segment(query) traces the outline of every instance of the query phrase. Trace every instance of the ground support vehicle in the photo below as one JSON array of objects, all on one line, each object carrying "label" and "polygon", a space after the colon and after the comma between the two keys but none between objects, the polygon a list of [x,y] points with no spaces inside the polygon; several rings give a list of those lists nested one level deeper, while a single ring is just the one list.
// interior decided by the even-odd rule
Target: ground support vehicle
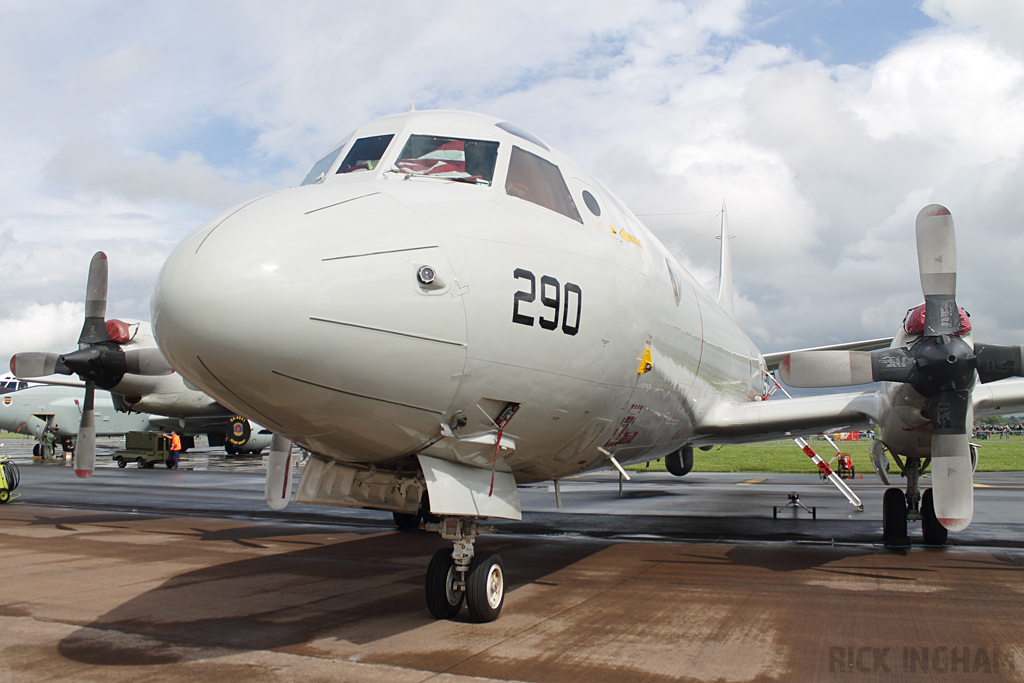
[{"label": "ground support vehicle", "polygon": [[119,468],[125,468],[129,463],[134,462],[138,468],[151,468],[160,463],[170,467],[170,448],[171,440],[169,436],[161,433],[151,432],[130,432],[126,435],[125,449],[117,451],[113,454],[112,459],[117,462]]}]

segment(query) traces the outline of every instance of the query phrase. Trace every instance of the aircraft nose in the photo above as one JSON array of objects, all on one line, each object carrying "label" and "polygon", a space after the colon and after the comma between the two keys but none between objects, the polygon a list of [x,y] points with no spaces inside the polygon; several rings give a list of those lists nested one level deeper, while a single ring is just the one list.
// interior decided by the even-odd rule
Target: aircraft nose
[{"label": "aircraft nose", "polygon": [[342,189],[311,185],[266,196],[201,227],[176,248],[161,271],[152,306],[154,332],[164,353],[181,375],[222,403],[263,423],[276,432],[329,448],[382,459],[411,452],[436,436],[439,419],[448,410],[464,371],[467,348],[465,312],[454,271],[436,237],[418,215],[396,199],[371,188],[347,184]]}]

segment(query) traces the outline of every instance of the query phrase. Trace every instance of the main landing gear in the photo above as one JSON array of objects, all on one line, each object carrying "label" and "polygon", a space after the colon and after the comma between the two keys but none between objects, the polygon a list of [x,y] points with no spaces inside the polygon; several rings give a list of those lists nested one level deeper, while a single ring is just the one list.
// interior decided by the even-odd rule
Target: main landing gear
[{"label": "main landing gear", "polygon": [[938,520],[934,510],[933,493],[931,489],[927,489],[921,494],[919,483],[920,475],[925,471],[930,463],[931,458],[909,457],[902,463],[894,453],[894,458],[901,469],[901,474],[907,478],[907,488],[905,492],[898,488],[890,488],[885,491],[883,498],[883,540],[887,546],[905,546],[910,544],[907,527],[909,520],[921,520],[924,545],[943,546],[947,542],[948,532]]},{"label": "main landing gear", "polygon": [[473,622],[489,622],[497,619],[503,605],[505,588],[504,567],[500,556],[488,550],[478,554],[474,553],[474,543],[478,534],[492,532],[494,528],[480,525],[477,518],[446,516],[438,523],[428,523],[424,528],[440,532],[443,539],[453,541],[453,551],[444,548],[437,551],[432,558],[427,571],[425,590],[428,607],[432,615],[438,619],[452,619],[458,614],[465,600]]}]

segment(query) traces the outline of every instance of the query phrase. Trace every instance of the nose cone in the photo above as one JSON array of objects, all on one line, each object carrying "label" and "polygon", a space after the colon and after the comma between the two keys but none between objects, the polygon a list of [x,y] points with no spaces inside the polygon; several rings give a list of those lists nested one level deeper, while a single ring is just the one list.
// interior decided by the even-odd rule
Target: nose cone
[{"label": "nose cone", "polygon": [[[171,363],[186,379],[228,406],[318,450],[344,459],[383,460],[411,453],[433,439],[457,389],[467,358],[465,313],[452,268],[435,236],[415,213],[395,199],[370,187],[347,183],[331,186],[306,186],[266,196],[204,226],[178,246],[163,267],[153,299],[153,327],[160,346]],[[416,274],[425,266],[436,274],[429,284]]]}]

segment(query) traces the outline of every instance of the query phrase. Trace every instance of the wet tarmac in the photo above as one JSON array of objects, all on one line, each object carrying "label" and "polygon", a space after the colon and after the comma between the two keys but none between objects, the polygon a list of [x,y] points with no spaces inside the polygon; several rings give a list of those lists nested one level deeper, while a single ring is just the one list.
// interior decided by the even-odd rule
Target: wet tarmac
[{"label": "wet tarmac", "polygon": [[[862,513],[814,475],[640,474],[619,493],[618,475],[602,473],[562,482],[563,509],[557,509],[550,484],[520,488],[525,520],[503,523],[477,547],[501,552],[509,581],[503,614],[494,624],[469,624],[465,611],[455,621],[434,621],[426,610],[422,582],[431,554],[445,544],[434,533],[395,531],[387,513],[295,505],[275,514],[262,503],[261,457],[229,458],[210,450],[187,454],[179,470],[102,467],[90,480],[78,480],[68,467],[15,454],[22,471],[21,498],[0,507],[0,680],[247,680],[457,681],[482,679],[531,681],[1016,680],[1024,676],[1024,529],[1019,521],[1024,475],[979,474],[975,523],[946,547],[889,549],[879,546],[881,483],[854,479],[853,488],[865,501]],[[790,509],[774,520],[771,507],[785,505],[792,491],[818,515]]]}]

